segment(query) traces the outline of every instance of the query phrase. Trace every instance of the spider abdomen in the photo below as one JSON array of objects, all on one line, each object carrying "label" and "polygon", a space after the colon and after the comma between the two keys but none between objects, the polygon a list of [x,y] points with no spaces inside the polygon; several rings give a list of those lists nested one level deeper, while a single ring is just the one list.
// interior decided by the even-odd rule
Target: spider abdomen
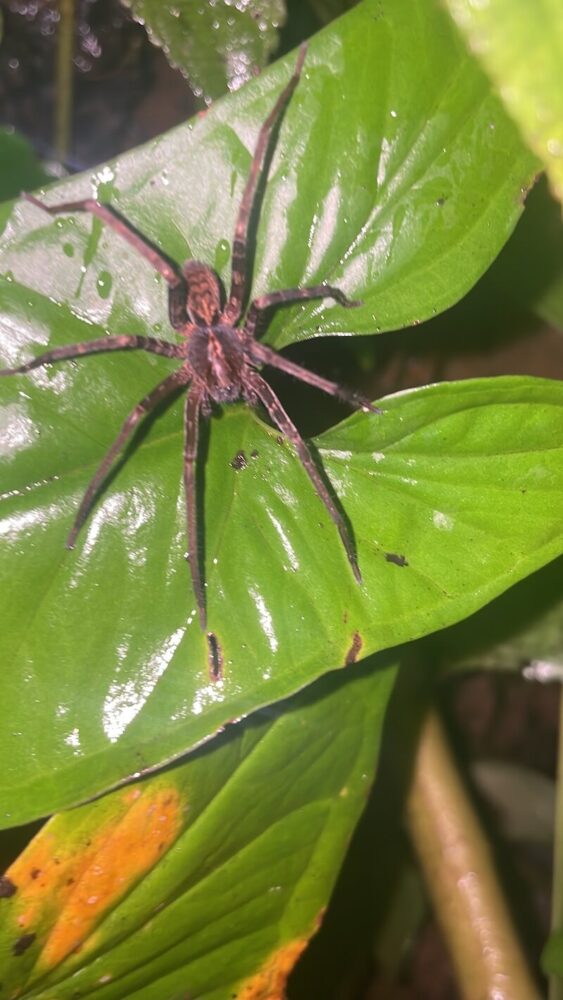
[{"label": "spider abdomen", "polygon": [[188,347],[187,359],[195,378],[204,383],[209,396],[216,402],[230,402],[239,398],[242,391],[242,378],[245,365],[245,360],[243,347],[238,337],[232,328],[225,326],[214,326],[212,327],[197,327],[191,334]]},{"label": "spider abdomen", "polygon": [[187,284],[186,312],[191,322],[206,326],[214,324],[218,318],[220,309],[220,289],[218,277],[212,269],[202,262],[189,260],[185,262],[182,268],[182,272]]}]

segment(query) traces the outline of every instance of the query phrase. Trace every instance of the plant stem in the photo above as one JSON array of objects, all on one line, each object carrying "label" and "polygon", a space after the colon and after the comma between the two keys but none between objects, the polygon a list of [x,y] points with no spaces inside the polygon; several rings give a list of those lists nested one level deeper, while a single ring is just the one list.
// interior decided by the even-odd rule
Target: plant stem
[{"label": "plant stem", "polygon": [[466,1000],[533,1000],[540,995],[528,969],[514,930],[506,904],[498,883],[491,851],[456,768],[439,717],[431,710],[423,724],[407,804],[407,822],[412,841],[423,871],[428,891],[447,943],[456,972],[461,993]]},{"label": "plant stem", "polygon": [[[562,846],[563,832],[563,688],[559,695],[559,736],[557,771],[555,824],[554,837],[554,856],[552,890],[551,932],[560,931],[563,926],[563,850]],[[559,976],[551,975],[549,982],[549,1000],[563,1000],[563,981]]]},{"label": "plant stem", "polygon": [[75,0],[60,0],[60,16],[56,64],[55,117],[55,146],[57,159],[63,164],[68,159],[71,135],[74,66],[73,59],[75,28]]}]

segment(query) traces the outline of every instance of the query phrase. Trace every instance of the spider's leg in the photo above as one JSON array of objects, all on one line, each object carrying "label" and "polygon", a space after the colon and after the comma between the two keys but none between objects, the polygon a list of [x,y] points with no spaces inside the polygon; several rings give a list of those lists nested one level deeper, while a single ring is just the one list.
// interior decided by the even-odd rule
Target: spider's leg
[{"label": "spider's leg", "polygon": [[324,283],[316,286],[281,290],[258,297],[251,303],[245,323],[246,330],[251,336],[255,336],[255,330],[265,311],[275,306],[293,303],[297,301],[327,298],[332,298],[345,307],[357,307],[361,305],[360,301],[350,300],[340,289]]},{"label": "spider's leg", "polygon": [[136,335],[111,335],[82,343],[69,345],[54,349],[38,356],[28,362],[13,368],[0,369],[0,376],[25,373],[40,366],[100,352],[106,352],[116,350],[141,350],[174,358],[184,357],[178,345],[153,338]]},{"label": "spider's leg", "polygon": [[204,590],[200,572],[200,558],[197,525],[196,468],[199,430],[199,419],[202,402],[202,392],[199,387],[193,386],[188,394],[185,405],[184,425],[185,429],[184,458],[184,479],[186,506],[188,549],[188,559],[193,586],[197,604],[200,623],[202,630],[206,631],[206,610]]},{"label": "spider's leg", "polygon": [[250,218],[252,214],[256,192],[264,166],[272,133],[299,80],[307,49],[307,45],[301,45],[292,77],[260,129],[259,135],[240,207],[233,238],[231,287],[227,306],[224,312],[225,322],[235,324],[241,313],[246,293],[248,232]]},{"label": "spider's leg", "polygon": [[295,448],[303,466],[311,481],[314,488],[338,530],[352,570],[358,583],[363,582],[352,542],[343,518],[335,504],[325,484],[322,479],[306,444],[276,395],[271,388],[257,372],[251,372],[248,377],[247,383],[262,403],[274,423],[291,442]]},{"label": "spider's leg", "polygon": [[142,418],[152,410],[163,400],[181,386],[187,384],[189,376],[184,366],[169,375],[154,388],[130,413],[124,422],[116,439],[107,452],[90,482],[84,495],[66,544],[69,549],[73,548],[79,531],[87,517],[97,492],[110,470],[115,459],[119,454]]},{"label": "spider's leg", "polygon": [[379,407],[375,406],[365,397],[336,383],[324,378],[293,362],[281,355],[276,351],[261,343],[252,342],[249,348],[249,352],[253,361],[258,363],[265,364],[278,369],[329,394],[334,396],[349,404],[355,408],[379,414],[383,412]]},{"label": "spider's leg", "polygon": [[143,256],[156,271],[162,275],[172,289],[184,283],[181,276],[165,256],[161,253],[110,205],[103,204],[94,199],[85,199],[74,202],[68,202],[52,205],[48,205],[30,194],[24,192],[21,196],[28,201],[52,215],[62,213],[89,212],[100,218]]}]

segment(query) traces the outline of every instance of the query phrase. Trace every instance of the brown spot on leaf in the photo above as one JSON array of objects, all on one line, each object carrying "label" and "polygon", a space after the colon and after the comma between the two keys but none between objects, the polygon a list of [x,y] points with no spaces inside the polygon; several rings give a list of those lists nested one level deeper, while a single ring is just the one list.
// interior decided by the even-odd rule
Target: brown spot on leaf
[{"label": "brown spot on leaf", "polygon": [[0,898],[9,898],[13,896],[17,890],[17,886],[11,881],[12,880],[3,874],[0,878]]},{"label": "brown spot on leaf", "polygon": [[248,463],[245,453],[241,450],[233,458],[230,463],[231,467],[236,471],[239,471],[247,467]]},{"label": "brown spot on leaf", "polygon": [[41,869],[36,867],[35,867],[31,869],[30,875],[32,880],[36,880],[41,874]]},{"label": "brown spot on leaf", "polygon": [[409,565],[407,558],[403,555],[390,552],[386,552],[385,557],[386,561],[400,567],[405,567]]},{"label": "brown spot on leaf", "polygon": [[12,948],[12,952],[14,956],[19,957],[32,945],[36,938],[36,933],[29,933],[22,936],[16,940]]},{"label": "brown spot on leaf", "polygon": [[345,657],[345,665],[347,666],[356,662],[363,646],[363,641],[361,635],[356,631],[353,635],[351,645]]}]

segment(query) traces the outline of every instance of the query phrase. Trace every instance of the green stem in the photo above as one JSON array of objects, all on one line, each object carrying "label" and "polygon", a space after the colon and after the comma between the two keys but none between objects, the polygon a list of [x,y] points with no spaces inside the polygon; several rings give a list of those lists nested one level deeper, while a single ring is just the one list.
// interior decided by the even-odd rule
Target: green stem
[{"label": "green stem", "polygon": [[58,161],[64,163],[68,159],[71,137],[71,129],[74,73],[73,55],[74,51],[75,21],[75,0],[60,0],[60,17],[58,39],[56,71],[55,128],[55,148]]},{"label": "green stem", "polygon": [[423,725],[407,805],[407,821],[412,841],[423,871],[428,891],[448,946],[456,972],[461,993],[465,1000],[534,1000],[540,996],[520,948],[504,898],[498,883],[491,851],[456,768],[441,724],[435,712],[430,712]]}]

